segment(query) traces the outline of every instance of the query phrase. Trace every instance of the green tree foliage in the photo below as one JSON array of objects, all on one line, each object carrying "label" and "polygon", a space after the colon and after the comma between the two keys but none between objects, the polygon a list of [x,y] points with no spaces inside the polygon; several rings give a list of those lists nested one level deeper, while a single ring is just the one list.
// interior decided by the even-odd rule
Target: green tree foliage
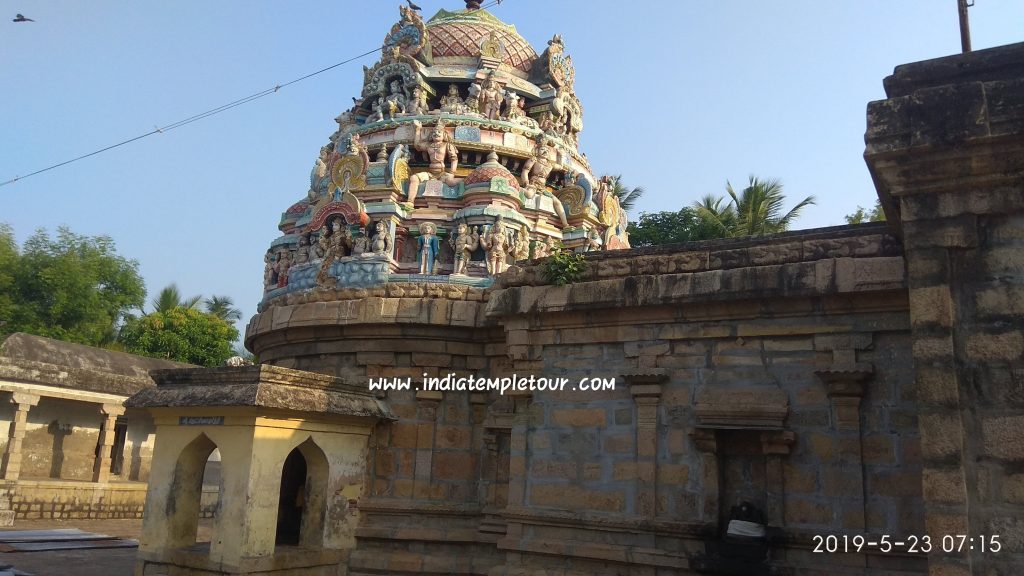
[{"label": "green tree foliage", "polygon": [[728,197],[707,195],[692,205],[675,212],[642,213],[638,221],[629,224],[630,243],[635,247],[650,246],[722,238],[769,234],[787,230],[805,206],[816,203],[813,197],[807,197],[787,212],[783,212],[784,196],[781,183],[777,180],[763,181],[751,176],[748,187],[738,193],[727,183]]},{"label": "green tree foliage", "polygon": [[140,318],[130,318],[121,331],[121,338],[126,350],[132,353],[211,367],[221,365],[234,354],[233,343],[240,334],[234,326],[212,314],[191,307],[179,306],[165,311],[155,311]]},{"label": "green tree foliage", "polygon": [[847,224],[858,224],[868,222],[873,222],[886,221],[886,217],[879,200],[876,199],[873,209],[867,210],[858,204],[857,211],[852,214],[844,216]]},{"label": "green tree foliage", "polygon": [[145,287],[138,270],[138,263],[118,255],[112,239],[106,236],[88,237],[75,234],[65,227],[58,228],[56,238],[52,238],[45,230],[40,230],[30,237],[19,252],[10,226],[0,226],[0,335],[19,331],[94,346],[105,346],[113,343],[118,329],[130,310],[141,306],[145,298]]},{"label": "green tree foliage", "polygon": [[14,239],[13,231],[9,225],[0,224],[0,335],[9,332],[15,311],[15,302],[14,298],[15,286],[14,273],[17,267],[19,259],[18,247]]},{"label": "green tree foliage", "polygon": [[747,186],[738,194],[728,182],[726,188],[731,204],[726,199],[709,196],[694,204],[694,208],[701,219],[713,228],[723,237],[733,237],[752,236],[776,233],[786,231],[804,208],[815,203],[814,196],[808,196],[787,212],[783,212],[785,197],[780,180],[760,180],[752,175]]},{"label": "green tree foliage", "polygon": [[631,245],[637,247],[661,245],[708,239],[720,237],[715,228],[706,221],[700,218],[694,208],[685,207],[677,212],[641,213],[639,220],[629,224],[629,236]]},{"label": "green tree foliage", "polygon": [[542,275],[545,280],[559,286],[577,282],[581,280],[586,269],[586,261],[583,254],[562,250],[560,246],[545,260],[542,270]]}]

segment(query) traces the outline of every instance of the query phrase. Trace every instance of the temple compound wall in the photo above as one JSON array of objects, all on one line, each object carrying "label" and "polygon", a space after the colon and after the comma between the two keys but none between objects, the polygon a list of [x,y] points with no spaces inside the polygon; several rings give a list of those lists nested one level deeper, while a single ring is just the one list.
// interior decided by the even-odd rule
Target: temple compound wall
[{"label": "temple compound wall", "polygon": [[[590,377],[615,378],[615,390],[478,392],[419,390],[378,392],[397,420],[376,423],[368,440],[365,491],[358,500],[359,527],[341,571],[350,574],[622,574],[767,573],[726,571],[730,560],[723,536],[737,506],[746,501],[762,512],[774,573],[804,575],[1016,575],[1024,561],[1022,370],[1024,366],[1024,107],[1024,44],[899,67],[885,82],[888,99],[869,104],[866,158],[890,222],[660,248],[589,253],[582,280],[560,287],[543,281],[543,261],[519,261],[487,287],[416,282],[292,292],[267,301],[248,326],[246,344],[268,364],[334,375],[350,383],[385,377],[485,376]],[[817,553],[824,535],[863,536],[876,543],[855,553]],[[877,544],[885,536],[902,545],[888,550]]]}]

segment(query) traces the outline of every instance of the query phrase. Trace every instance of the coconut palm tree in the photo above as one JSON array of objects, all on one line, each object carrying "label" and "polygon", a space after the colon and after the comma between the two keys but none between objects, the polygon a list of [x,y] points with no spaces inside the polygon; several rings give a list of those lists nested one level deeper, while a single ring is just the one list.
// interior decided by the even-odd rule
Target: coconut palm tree
[{"label": "coconut palm tree", "polygon": [[716,229],[724,231],[726,237],[735,237],[771,234],[786,231],[804,208],[816,202],[814,196],[808,196],[787,212],[783,213],[783,206],[785,199],[782,183],[778,179],[762,180],[751,176],[747,187],[737,193],[728,181],[726,190],[732,203],[723,207],[722,202],[726,199],[707,196],[700,202],[695,203],[694,208],[700,217]]},{"label": "coconut palm tree", "polygon": [[172,283],[161,290],[157,298],[152,301],[155,312],[167,312],[176,308],[181,307],[189,309],[196,309],[198,308],[202,298],[198,295],[183,300],[176,284]]},{"label": "coconut palm tree", "polygon": [[230,296],[220,296],[214,295],[204,301],[207,312],[229,323],[232,323],[241,320],[242,316],[241,310],[235,307]]}]

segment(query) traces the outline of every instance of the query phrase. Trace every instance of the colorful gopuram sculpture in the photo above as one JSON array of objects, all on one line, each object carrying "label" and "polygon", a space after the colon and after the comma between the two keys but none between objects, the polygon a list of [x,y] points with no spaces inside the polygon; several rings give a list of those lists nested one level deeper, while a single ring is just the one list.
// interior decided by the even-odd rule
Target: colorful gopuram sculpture
[{"label": "colorful gopuram sculpture", "polygon": [[426,23],[417,10],[402,5],[399,19],[384,39],[379,62],[364,69],[363,90],[352,107],[334,118],[339,127],[320,150],[311,173],[309,190],[281,216],[281,233],[267,252],[264,302],[287,293],[320,288],[369,287],[391,282],[435,282],[485,286],[518,260],[543,257],[558,247],[579,252],[628,247],[625,214],[609,191],[611,182],[598,180],[578,146],[584,111],[574,89],[575,71],[561,36],[555,35],[540,55],[510,26],[469,1],[466,10],[439,12]]}]

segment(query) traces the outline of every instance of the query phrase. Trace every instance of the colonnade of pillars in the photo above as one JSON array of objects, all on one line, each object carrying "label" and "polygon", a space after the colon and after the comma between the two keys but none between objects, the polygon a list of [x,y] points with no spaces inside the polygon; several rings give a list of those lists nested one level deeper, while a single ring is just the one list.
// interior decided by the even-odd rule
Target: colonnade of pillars
[{"label": "colonnade of pillars", "polygon": [[[25,437],[29,411],[41,400],[39,395],[21,392],[12,392],[9,401],[15,408],[8,434],[7,444],[0,462],[0,480],[19,480],[22,460],[22,445]],[[115,435],[115,428],[117,417],[123,415],[125,408],[120,404],[98,404],[99,412],[103,418],[100,430],[99,448],[94,461],[92,481],[100,483],[109,481]]]}]

